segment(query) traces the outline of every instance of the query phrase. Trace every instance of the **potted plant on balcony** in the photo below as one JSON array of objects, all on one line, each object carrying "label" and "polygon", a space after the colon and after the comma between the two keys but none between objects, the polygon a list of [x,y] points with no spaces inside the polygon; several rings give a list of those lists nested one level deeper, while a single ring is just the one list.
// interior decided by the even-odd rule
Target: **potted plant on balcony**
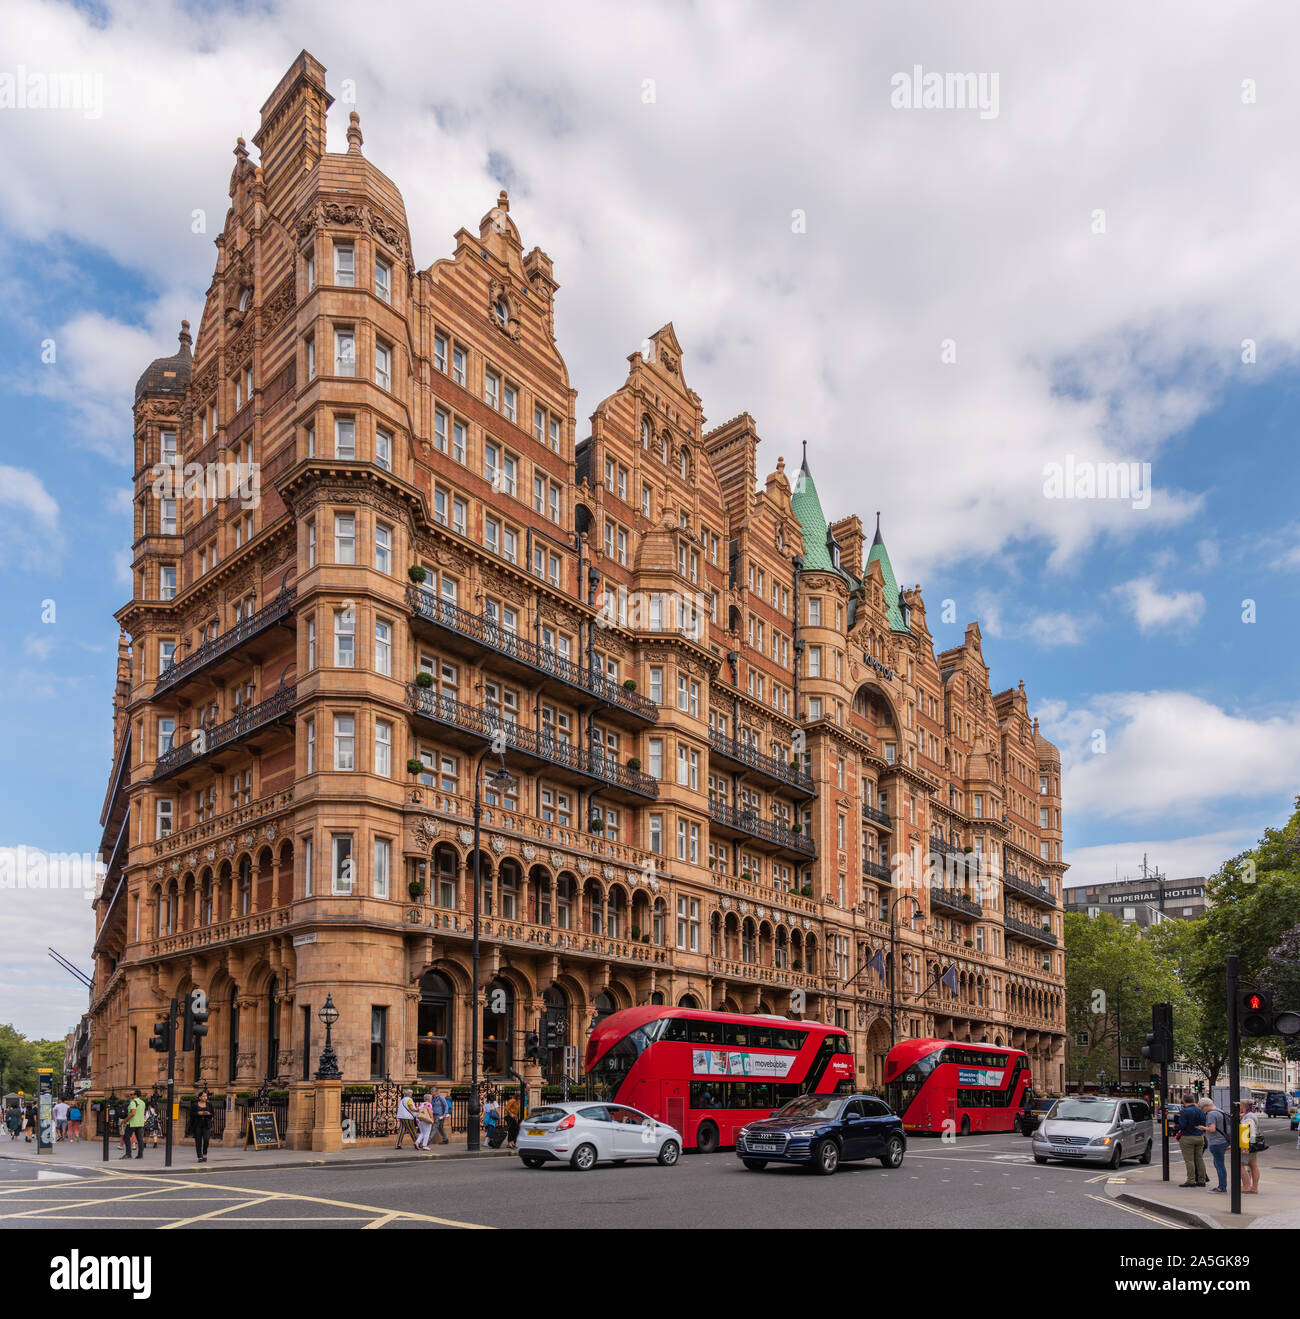
[{"label": "potted plant on balcony", "polygon": [[426,671],[420,671],[415,678],[416,686],[427,689],[433,686],[433,678],[432,674]]},{"label": "potted plant on balcony", "polygon": [[752,881],[754,877],[752,872],[748,870],[743,870],[741,873],[742,880],[747,881]]},{"label": "potted plant on balcony", "polygon": [[427,570],[419,564],[414,564],[408,570],[408,576],[413,583],[420,584],[424,583],[427,579],[428,575]]},{"label": "potted plant on balcony", "polygon": [[406,764],[407,772],[413,774],[418,774],[422,772],[424,767],[422,762],[417,758],[409,758]]},{"label": "potted plant on balcony", "polygon": [[642,763],[639,757],[635,756],[630,756],[627,762],[627,766],[630,770],[639,771],[641,768]]},{"label": "potted plant on balcony", "polygon": [[714,869],[716,866],[716,857],[710,856],[708,863],[710,869]]},{"label": "potted plant on balcony", "polygon": [[973,853],[973,846],[967,845],[962,848],[963,853],[968,854]]},{"label": "potted plant on balcony", "polygon": [[634,692],[637,688],[637,683],[635,679],[629,678],[624,680],[623,685],[624,689],[630,692]]},{"label": "potted plant on balcony", "polygon": [[651,943],[651,936],[648,934],[643,934],[641,938],[641,942],[647,945]]},{"label": "potted plant on balcony", "polygon": [[974,941],[970,939],[966,939],[963,945],[969,948],[974,946]]},{"label": "potted plant on balcony", "polygon": [[798,958],[794,958],[791,964],[794,971],[801,971],[803,967],[802,959]]},{"label": "potted plant on balcony", "polygon": [[813,894],[813,887],[811,883],[804,883],[800,889],[800,894],[805,897],[811,898]]},{"label": "potted plant on balcony", "polygon": [[632,940],[635,941],[639,940],[641,932],[639,925],[632,925],[630,928],[630,932]]},{"label": "potted plant on balcony", "polygon": [[424,896],[426,889],[424,882],[417,879],[408,882],[408,891],[412,900],[419,900]]},{"label": "potted plant on balcony", "polygon": [[598,816],[593,816],[590,820],[590,830],[597,833],[603,832],[605,825],[604,819]]},{"label": "potted plant on balcony", "polygon": [[795,834],[802,834],[802,824],[796,820],[790,826],[790,831]]}]

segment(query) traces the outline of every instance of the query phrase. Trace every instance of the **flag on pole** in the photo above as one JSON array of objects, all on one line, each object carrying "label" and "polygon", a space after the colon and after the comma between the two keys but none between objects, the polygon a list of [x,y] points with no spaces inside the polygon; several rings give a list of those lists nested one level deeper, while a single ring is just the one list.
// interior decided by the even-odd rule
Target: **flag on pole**
[{"label": "flag on pole", "polygon": [[958,989],[958,979],[955,967],[950,965],[940,978],[940,983],[955,994]]},{"label": "flag on pole", "polygon": [[885,964],[883,952],[883,948],[877,950],[871,958],[868,964],[871,969],[874,970],[882,981],[886,978]]}]

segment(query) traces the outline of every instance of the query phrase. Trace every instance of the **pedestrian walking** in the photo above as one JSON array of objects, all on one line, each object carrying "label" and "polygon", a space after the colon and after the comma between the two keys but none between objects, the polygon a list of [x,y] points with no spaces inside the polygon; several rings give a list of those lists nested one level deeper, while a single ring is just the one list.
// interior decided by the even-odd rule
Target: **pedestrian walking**
[{"label": "pedestrian walking", "polygon": [[35,1105],[29,1102],[25,1107],[24,1116],[24,1127],[25,1141],[30,1144],[36,1131],[36,1112]]},{"label": "pedestrian walking", "polygon": [[493,1149],[499,1148],[505,1136],[505,1130],[501,1118],[499,1106],[495,1098],[491,1097],[485,1103],[483,1114],[483,1125],[488,1146]]},{"label": "pedestrian walking", "polygon": [[427,1095],[421,1102],[416,1112],[419,1129],[415,1142],[416,1148],[427,1149],[430,1136],[435,1126],[435,1116],[430,1099]]},{"label": "pedestrian walking", "polygon": [[1258,1193],[1260,1180],[1259,1152],[1267,1146],[1260,1136],[1259,1121],[1252,1096],[1241,1100],[1241,1117],[1238,1136],[1240,1150],[1242,1193]]},{"label": "pedestrian walking", "polygon": [[187,1127],[187,1135],[191,1135],[194,1139],[197,1162],[206,1164],[214,1112],[208,1092],[205,1088],[197,1093],[194,1103],[191,1107]]},{"label": "pedestrian walking", "polygon": [[1227,1178],[1225,1159],[1229,1146],[1226,1131],[1228,1123],[1226,1115],[1214,1105],[1210,1099],[1202,1099],[1199,1104],[1205,1116],[1204,1136],[1206,1149],[1210,1154],[1215,1167],[1218,1185],[1210,1188],[1211,1193],[1227,1193]]},{"label": "pedestrian walking", "polygon": [[412,1091],[408,1089],[403,1091],[398,1103],[396,1114],[399,1126],[396,1148],[400,1149],[405,1138],[409,1135],[414,1146],[418,1139],[418,1126],[416,1116],[416,1111],[412,1103]]},{"label": "pedestrian walking", "polygon": [[127,1106],[127,1113],[123,1133],[125,1152],[121,1157],[127,1159],[131,1158],[131,1148],[134,1140],[137,1159],[142,1159],[147,1106],[139,1090],[135,1090]]},{"label": "pedestrian walking", "polygon": [[54,1105],[53,1110],[55,1122],[55,1141],[66,1140],[68,1135],[67,1129],[69,1105],[60,1098]]},{"label": "pedestrian walking", "polygon": [[151,1138],[151,1148],[157,1148],[161,1125],[159,1114],[155,1103],[152,1097],[147,1102],[144,1127],[145,1135]]},{"label": "pedestrian walking", "polygon": [[444,1144],[450,1143],[443,1123],[450,1112],[450,1106],[446,1098],[442,1096],[438,1088],[434,1085],[429,1098],[434,1124],[434,1130],[433,1135]]},{"label": "pedestrian walking", "polygon": [[512,1095],[504,1105],[504,1114],[509,1148],[515,1149],[520,1123],[520,1104],[518,1098]]},{"label": "pedestrian walking", "polygon": [[1177,1118],[1177,1128],[1179,1144],[1185,1164],[1187,1180],[1180,1187],[1196,1187],[1208,1185],[1208,1177],[1204,1160],[1205,1141],[1204,1136],[1205,1121],[1204,1114],[1191,1095],[1187,1093]]},{"label": "pedestrian walking", "polygon": [[16,1140],[21,1131],[23,1124],[23,1115],[21,1107],[17,1105],[13,1105],[6,1109],[6,1126],[10,1134],[11,1141]]},{"label": "pedestrian walking", "polygon": [[68,1122],[69,1139],[74,1143],[80,1141],[80,1132],[82,1117],[82,1113],[79,1101],[75,1100],[69,1105]]}]

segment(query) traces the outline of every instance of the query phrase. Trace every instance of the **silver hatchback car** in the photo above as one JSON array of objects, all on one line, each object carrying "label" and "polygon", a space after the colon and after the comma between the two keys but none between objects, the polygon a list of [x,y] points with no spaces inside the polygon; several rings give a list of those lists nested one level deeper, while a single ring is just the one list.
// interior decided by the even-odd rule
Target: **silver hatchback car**
[{"label": "silver hatchback car", "polygon": [[1151,1108],[1143,1100],[1082,1094],[1058,1099],[1033,1133],[1031,1147],[1036,1162],[1042,1164],[1053,1158],[1101,1163],[1115,1169],[1125,1159],[1135,1157],[1144,1165],[1151,1161],[1154,1135]]},{"label": "silver hatchback car", "polygon": [[654,1159],[663,1166],[675,1166],[679,1160],[683,1141],[678,1130],[626,1105],[587,1101],[544,1105],[529,1111],[520,1125],[516,1146],[518,1155],[527,1169],[538,1169],[548,1162],[566,1162],[577,1171],[589,1171],[599,1160],[621,1164],[630,1159]]}]

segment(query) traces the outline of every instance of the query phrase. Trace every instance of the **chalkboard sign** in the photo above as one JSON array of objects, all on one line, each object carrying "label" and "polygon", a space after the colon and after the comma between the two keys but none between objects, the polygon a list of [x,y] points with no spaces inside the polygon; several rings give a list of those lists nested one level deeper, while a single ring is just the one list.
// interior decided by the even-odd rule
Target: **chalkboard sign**
[{"label": "chalkboard sign", "polygon": [[250,1113],[246,1136],[245,1148],[251,1146],[256,1149],[266,1147],[279,1148],[281,1143],[278,1133],[274,1112],[261,1111]]}]

